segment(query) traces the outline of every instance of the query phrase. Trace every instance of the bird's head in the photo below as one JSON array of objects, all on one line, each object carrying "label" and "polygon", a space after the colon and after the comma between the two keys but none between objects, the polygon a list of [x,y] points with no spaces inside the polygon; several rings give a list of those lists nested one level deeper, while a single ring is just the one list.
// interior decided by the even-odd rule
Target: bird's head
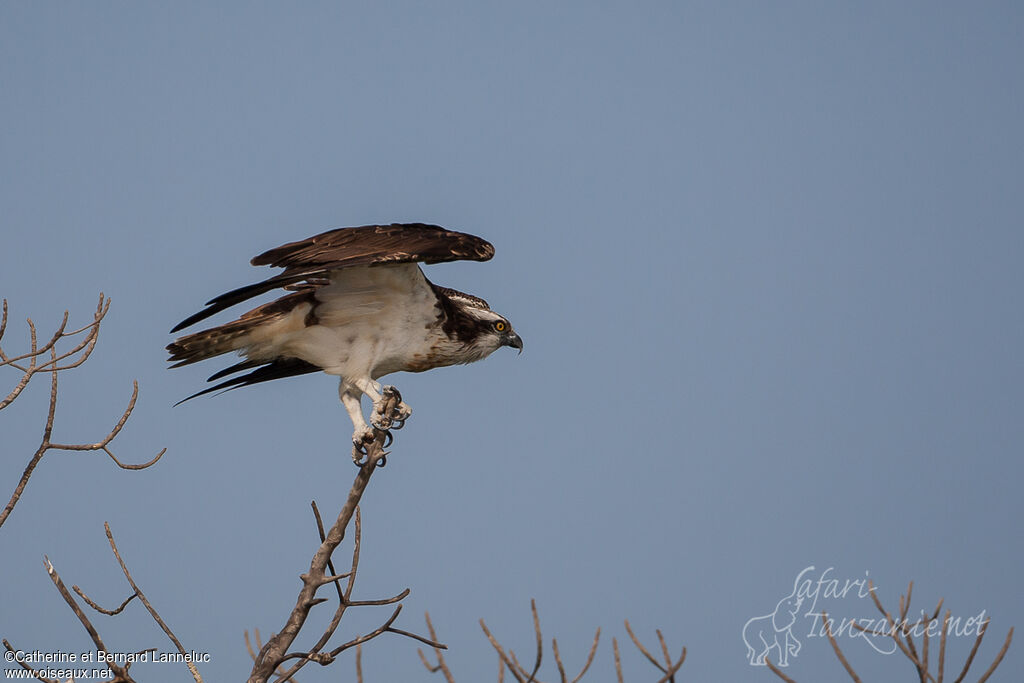
[{"label": "bird's head", "polygon": [[521,338],[514,330],[508,319],[483,306],[477,306],[472,303],[460,302],[464,304],[463,311],[471,324],[472,328],[471,333],[464,337],[469,352],[473,355],[486,356],[504,345],[517,349],[521,353],[523,349],[523,342]]},{"label": "bird's head", "polygon": [[484,358],[502,346],[510,346],[522,352],[523,342],[507,318],[491,310],[486,301],[478,297],[435,285],[434,288],[439,297],[439,304],[444,320],[442,328],[448,340],[458,345],[452,349],[452,363],[469,363]]},{"label": "bird's head", "polygon": [[478,342],[490,347],[494,350],[502,346],[508,346],[516,349],[522,354],[523,342],[519,335],[514,331],[510,322],[506,318],[488,310],[491,315],[481,319],[478,328]]}]

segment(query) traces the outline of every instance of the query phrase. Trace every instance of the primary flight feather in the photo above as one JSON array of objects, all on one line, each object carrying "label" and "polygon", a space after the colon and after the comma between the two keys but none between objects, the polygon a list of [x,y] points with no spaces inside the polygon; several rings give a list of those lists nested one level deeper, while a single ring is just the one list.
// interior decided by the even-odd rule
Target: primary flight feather
[{"label": "primary flight feather", "polygon": [[[491,310],[483,299],[433,284],[424,275],[418,264],[463,260],[488,261],[494,254],[493,246],[481,238],[425,224],[391,224],[337,229],[272,249],[252,259],[251,264],[281,267],[284,271],[265,280],[227,292],[207,302],[206,308],[179,323],[171,332],[177,332],[238,303],[281,287],[294,291],[246,313],[234,321],[179,338],[167,347],[175,367],[238,351],[245,359],[210,376],[209,381],[235,376],[185,399],[220,390],[319,371],[340,377],[339,396],[353,423],[354,458],[358,458],[373,433],[365,421],[359,399],[365,393],[373,402],[376,416],[383,390],[377,378],[398,371],[421,372],[432,368],[481,360],[503,345],[522,350],[523,344],[507,319]],[[403,402],[391,418],[401,423],[411,412]]]}]

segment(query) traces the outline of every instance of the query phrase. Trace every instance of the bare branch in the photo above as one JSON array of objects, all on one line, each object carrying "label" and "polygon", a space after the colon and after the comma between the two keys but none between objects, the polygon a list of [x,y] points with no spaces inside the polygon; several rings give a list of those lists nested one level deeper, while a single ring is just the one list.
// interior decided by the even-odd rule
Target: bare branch
[{"label": "bare branch", "polygon": [[[335,632],[349,605],[349,597],[353,589],[359,561],[361,544],[361,509],[357,506],[354,513],[355,526],[353,550],[351,568],[347,575],[349,580],[344,591],[340,588],[340,582],[335,582],[339,597],[339,604],[331,621],[319,639],[309,651],[310,656],[299,660],[296,664],[282,674],[276,683],[284,683],[288,680],[292,680],[295,673],[310,661],[316,661],[315,657],[326,645]],[[312,505],[318,524],[319,535],[323,544],[326,538],[320,521],[319,512],[314,501]],[[314,598],[310,604],[310,608],[328,600],[325,598]],[[329,558],[327,564],[329,569],[334,572],[333,560]],[[301,578],[305,581],[309,576],[304,574]]]},{"label": "bare branch", "polygon": [[525,669],[518,661],[514,653],[510,650],[506,656],[503,649],[487,628],[483,620],[480,621],[481,626],[492,645],[520,683],[533,683],[536,679],[536,675],[541,665],[543,641],[535,601],[531,599],[531,610],[533,618],[537,653],[533,669],[528,675]]},{"label": "bare branch", "polygon": [[618,683],[623,683],[623,677],[619,647],[618,648],[617,640],[613,637],[612,641],[617,679]]},{"label": "bare branch", "polygon": [[[105,652],[109,652],[101,637],[84,612],[67,589],[54,567],[48,558],[44,558],[44,565],[49,576],[60,594],[82,624],[98,650]],[[117,680],[132,681],[127,671],[127,667],[121,667],[111,661],[108,665]]]},{"label": "bare branch", "polygon": [[426,637],[401,629],[396,628],[392,626],[387,630],[389,632],[404,636],[423,643],[436,649],[447,649],[447,645]]},{"label": "bare branch", "polygon": [[560,681],[562,683],[568,683],[568,679],[560,655],[557,644],[557,638],[552,638],[552,644],[553,656],[554,656],[559,673]]},{"label": "bare branch", "polygon": [[[322,544],[326,538],[322,518],[315,499],[311,504],[315,519],[320,540]],[[332,575],[336,575],[339,579],[345,576],[351,576],[351,572],[341,575],[337,574],[334,566],[333,559],[328,558],[328,569]],[[339,602],[344,602],[344,595],[340,581],[336,581],[335,584],[339,600]]]},{"label": "bare branch", "polygon": [[488,629],[483,619],[480,619],[480,625],[489,641],[498,654],[500,659],[509,670],[519,683],[525,683],[525,678],[519,673],[518,668],[514,662],[505,652],[501,645]]},{"label": "bare branch", "polygon": [[[502,666],[500,676],[506,667],[519,683],[537,682],[536,676],[540,667],[540,626],[535,601],[531,601],[535,634],[538,639],[538,655],[532,671],[528,674],[526,668],[521,665],[513,651],[507,651],[490,631],[481,618],[480,625],[489,641],[497,653]],[[664,667],[639,640],[626,619],[625,626],[634,644],[664,676],[657,683],[671,682],[685,661],[688,651],[683,648],[678,659],[674,661],[670,654],[663,635],[660,630],[655,630],[665,662]],[[578,683],[588,671],[593,663],[600,640],[601,630],[599,627],[596,632],[584,665],[571,683]],[[557,639],[552,639],[552,647],[561,683],[570,683],[558,646]],[[613,638],[613,648],[618,681],[622,681],[622,665],[617,640]],[[431,667],[424,656],[419,653],[429,671],[436,671],[438,667]]]},{"label": "bare branch", "polygon": [[962,683],[971,666],[983,639],[984,635],[987,631],[988,621],[986,621],[979,629],[978,635],[967,658],[960,674],[957,678],[954,683]]},{"label": "bare branch", "polygon": [[76,584],[71,587],[87,604],[95,610],[103,614],[110,616],[114,616],[122,612],[129,603],[138,596],[134,593],[124,600],[119,607],[113,610],[108,610],[101,607],[87,596]]},{"label": "bare branch", "polygon": [[[321,653],[345,611],[351,604],[351,592],[357,574],[359,525],[357,507],[376,468],[383,465],[387,454],[384,449],[385,442],[390,439],[390,432],[374,428],[374,440],[366,446],[367,453],[337,519],[325,534],[318,509],[313,505],[321,542],[311,561],[309,571],[301,575],[302,585],[294,607],[281,630],[268,640],[258,653],[248,683],[265,683],[281,663],[294,657],[300,660],[279,679],[278,683],[287,682],[308,660],[322,663],[333,658],[332,653]],[[318,589],[329,583],[334,583],[339,591],[339,606],[331,623],[314,647],[303,653],[287,653],[304,625],[311,609],[322,601],[316,595]],[[357,528],[352,570],[347,574],[348,582],[345,591],[341,591],[339,581],[342,576],[332,567],[332,554],[345,537],[345,532],[354,515]],[[397,406],[400,399],[397,395],[386,395],[382,409],[386,415]],[[380,634],[376,632],[350,642],[333,651],[335,655],[348,647],[352,647]],[[383,631],[391,630],[389,621],[382,627]],[[386,604],[391,601],[382,601],[371,604]]]},{"label": "bare branch", "polygon": [[156,463],[166,451],[166,448],[160,451],[151,461],[138,465],[130,465],[122,464],[111,452],[108,448],[109,443],[118,435],[126,423],[134,409],[138,396],[138,382],[133,379],[133,391],[126,409],[113,428],[101,441],[90,444],[70,444],[48,443],[49,449],[71,451],[87,451],[102,450],[108,454],[118,466],[124,469],[139,470],[149,467]]},{"label": "bare branch", "polygon": [[[24,373],[23,379],[26,384],[36,372],[47,372],[55,369],[59,371],[80,365],[88,358],[96,344],[100,324],[109,309],[110,300],[101,293],[96,311],[92,323],[70,332],[65,330],[69,317],[68,311],[64,312],[62,321],[55,332],[43,346],[38,345],[36,327],[31,318],[27,319],[30,339],[30,351],[21,355],[10,357],[0,347],[0,367],[10,366]],[[81,341],[69,350],[54,355],[50,361],[42,365],[37,364],[38,357],[50,353],[61,340],[76,336],[84,332],[88,333]],[[58,362],[84,350],[83,355],[68,366],[59,366]],[[7,320],[7,303],[5,298],[3,309],[2,327],[0,327],[0,338],[2,338]],[[13,398],[7,397],[11,400],[0,401],[0,409],[7,406]],[[20,362],[27,359],[30,363],[26,366]],[[21,386],[17,393],[25,387]]]},{"label": "bare branch", "polygon": [[570,683],[578,683],[586,673],[590,667],[594,659],[598,647],[601,630],[599,627],[595,634],[594,640],[583,667],[579,673]]},{"label": "bare branch", "polygon": [[345,650],[362,644],[382,634],[391,630],[391,626],[400,614],[403,606],[397,605],[392,614],[385,623],[370,633],[358,637],[333,649],[330,653],[333,658]]},{"label": "bare branch", "polygon": [[[151,461],[137,465],[122,463],[110,450],[109,445],[124,427],[134,408],[138,395],[138,383],[133,381],[133,392],[127,408],[108,435],[100,441],[92,444],[60,444],[52,441],[58,391],[58,373],[79,366],[87,359],[95,347],[101,323],[109,309],[110,300],[101,294],[92,323],[74,331],[66,331],[68,316],[66,311],[57,330],[47,342],[41,346],[38,342],[36,328],[32,320],[28,319],[30,342],[30,351],[18,356],[8,356],[0,347],[0,367],[9,366],[21,371],[22,375],[12,391],[0,401],[0,411],[16,400],[34,376],[42,372],[49,373],[51,378],[47,415],[42,438],[39,445],[24,470],[6,506],[0,514],[0,527],[5,523],[23,494],[29,480],[44,455],[51,450],[78,451],[104,451],[120,468],[134,470],[144,469],[156,463],[167,450],[162,450]],[[84,332],[85,336],[70,350],[58,352],[57,345],[61,340],[76,336]],[[6,330],[8,317],[6,300],[4,300],[2,317],[0,317],[0,339]],[[59,362],[76,354],[80,354],[78,358],[64,365]],[[38,362],[40,358],[48,355],[49,359],[42,363]],[[26,359],[30,362],[26,365],[19,362]]]},{"label": "bare branch", "polygon": [[[135,581],[120,554],[113,538],[109,523],[105,522],[104,526],[110,547],[132,589],[139,599],[156,622],[176,647],[178,651],[185,659],[188,655],[181,643],[170,628],[166,624],[138,586]],[[193,662],[185,660],[185,663],[197,683],[202,683],[202,679]]]},{"label": "bare branch", "polygon": [[[244,630],[244,640],[247,651],[254,663],[256,659],[256,653],[251,643],[248,630]],[[259,632],[258,628],[254,630],[254,635],[257,643],[256,647],[260,648],[262,645],[260,641]]]},{"label": "bare branch", "polygon": [[674,662],[669,654],[663,635],[659,630],[655,630],[659,640],[659,643],[666,660],[666,665],[662,666],[660,662],[643,646],[633,632],[627,620],[625,620],[625,625],[627,632],[637,649],[660,671],[665,674],[657,683],[664,683],[668,681],[674,681],[674,677],[685,661],[687,654],[687,650],[684,646],[678,660]]},{"label": "bare branch", "polygon": [[635,647],[657,668],[663,673],[665,673],[669,670],[666,667],[662,666],[660,662],[654,657],[647,650],[640,642],[633,632],[627,618],[624,622],[626,630]]},{"label": "bare branch", "polygon": [[[410,594],[411,590],[406,588],[399,594],[390,598],[377,600],[353,601],[347,601],[348,606],[376,606],[392,604],[398,602],[406,597]],[[351,572],[350,572],[340,576],[349,576]],[[324,583],[329,583],[332,581],[327,581]]]},{"label": "bare branch", "polygon": [[[454,678],[444,658],[442,648],[435,646],[434,652],[439,664],[432,666],[427,659],[420,648],[417,651],[424,665],[430,673],[434,673],[440,670],[443,674],[447,683],[455,683]],[[437,641],[437,635],[430,618],[429,611],[425,615],[425,619],[430,637],[431,641]]]},{"label": "bare branch", "polygon": [[1012,626],[1008,632],[1007,636],[1002,647],[993,662],[983,675],[979,679],[979,683],[985,683],[1001,662],[1007,652],[1012,640],[1014,630]]},{"label": "bare branch", "polygon": [[948,626],[951,616],[951,610],[947,609],[944,617],[940,642],[940,649],[938,667],[937,683],[943,683],[946,648],[948,635]]}]

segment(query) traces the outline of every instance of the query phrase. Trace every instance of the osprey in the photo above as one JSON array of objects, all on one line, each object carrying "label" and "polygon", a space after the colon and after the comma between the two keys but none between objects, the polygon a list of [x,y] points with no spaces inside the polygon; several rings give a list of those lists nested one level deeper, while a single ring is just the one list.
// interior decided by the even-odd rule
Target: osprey
[{"label": "osprey", "polygon": [[243,301],[280,287],[292,292],[249,311],[234,321],[182,337],[167,346],[174,368],[235,351],[245,359],[212,375],[207,381],[236,376],[184,399],[286,377],[321,371],[340,378],[339,397],[353,423],[353,457],[358,462],[373,434],[362,414],[361,397],[365,393],[375,404],[371,423],[380,430],[400,426],[412,411],[401,401],[391,415],[383,415],[380,409],[384,392],[398,392],[375,381],[380,377],[397,371],[420,372],[438,367],[474,362],[507,345],[522,351],[523,343],[506,318],[494,312],[483,299],[431,283],[418,265],[461,260],[487,261],[494,255],[493,245],[478,237],[424,224],[388,224],[336,229],[272,249],[251,259],[251,265],[281,267],[285,270],[263,281],[236,289],[209,300],[204,309],[173,327],[172,334]]}]

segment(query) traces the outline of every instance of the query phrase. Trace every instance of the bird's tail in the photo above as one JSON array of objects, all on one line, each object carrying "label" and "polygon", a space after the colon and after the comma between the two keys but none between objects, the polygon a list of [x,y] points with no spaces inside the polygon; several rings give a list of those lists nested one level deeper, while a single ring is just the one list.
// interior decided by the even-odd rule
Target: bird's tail
[{"label": "bird's tail", "polygon": [[182,337],[166,347],[170,355],[168,360],[175,363],[170,367],[177,367],[189,364],[241,349],[245,346],[250,333],[257,323],[245,320],[239,320]]},{"label": "bird's tail", "polygon": [[[244,349],[254,343],[254,331],[259,338],[259,329],[279,322],[288,317],[298,307],[304,304],[310,305],[300,310],[310,311],[314,302],[312,290],[305,290],[291,294],[247,312],[237,320],[212,328],[181,337],[166,347],[170,354],[169,360],[175,364],[170,367],[178,367],[231,352]],[[299,319],[299,325],[310,323]]]}]

